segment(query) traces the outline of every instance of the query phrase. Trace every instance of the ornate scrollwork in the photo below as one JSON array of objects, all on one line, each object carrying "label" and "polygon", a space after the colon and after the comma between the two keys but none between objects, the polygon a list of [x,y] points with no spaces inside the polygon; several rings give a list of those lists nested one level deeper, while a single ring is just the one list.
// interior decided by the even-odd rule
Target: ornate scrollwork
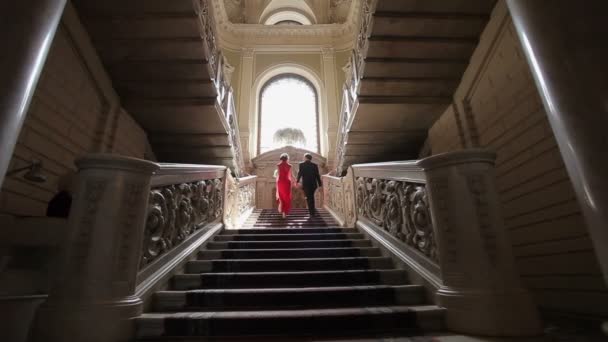
[{"label": "ornate scrollwork", "polygon": [[239,216],[244,215],[248,211],[255,207],[255,193],[256,183],[251,183],[246,185],[239,188],[238,201],[238,212]]},{"label": "ornate scrollwork", "polygon": [[436,262],[438,261],[437,248],[434,236],[428,200],[425,185],[401,181],[360,177],[356,178],[356,197],[358,216],[366,218],[392,235]]},{"label": "ornate scrollwork", "polygon": [[189,183],[185,183],[152,189],[149,196],[148,213],[145,228],[143,251],[141,262],[141,267],[148,264],[159,256],[176,246],[205,224],[212,222],[220,218],[223,212],[223,199],[222,194],[223,182],[220,178]]},{"label": "ornate scrollwork", "polygon": [[342,218],[345,218],[344,202],[342,184],[341,178],[329,177],[324,177],[325,189],[325,204],[337,215]]}]

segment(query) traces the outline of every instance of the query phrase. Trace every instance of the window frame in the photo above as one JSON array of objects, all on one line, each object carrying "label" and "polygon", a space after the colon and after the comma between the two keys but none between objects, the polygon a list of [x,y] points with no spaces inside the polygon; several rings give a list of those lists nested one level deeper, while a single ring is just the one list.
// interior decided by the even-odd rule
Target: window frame
[{"label": "window frame", "polygon": [[293,73],[282,73],[272,77],[265,82],[260,89],[258,96],[258,111],[257,144],[257,155],[262,154],[261,147],[262,125],[262,121],[263,113],[262,109],[263,101],[263,95],[267,87],[278,80],[286,78],[293,78],[304,82],[313,92],[315,100],[315,108],[316,136],[317,142],[316,150],[312,152],[320,154],[321,146],[320,124],[319,97],[320,96],[313,82],[301,75]]}]

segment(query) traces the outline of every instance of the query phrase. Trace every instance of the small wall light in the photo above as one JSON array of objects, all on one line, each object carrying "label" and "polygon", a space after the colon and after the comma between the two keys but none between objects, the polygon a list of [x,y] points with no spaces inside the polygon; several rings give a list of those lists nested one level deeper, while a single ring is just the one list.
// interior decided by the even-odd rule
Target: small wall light
[{"label": "small wall light", "polygon": [[46,181],[47,177],[42,172],[42,162],[39,160],[32,160],[29,164],[23,167],[19,168],[9,171],[6,175],[7,177],[12,176],[21,172],[25,170],[29,170],[22,176],[27,180],[33,182],[42,183]]}]

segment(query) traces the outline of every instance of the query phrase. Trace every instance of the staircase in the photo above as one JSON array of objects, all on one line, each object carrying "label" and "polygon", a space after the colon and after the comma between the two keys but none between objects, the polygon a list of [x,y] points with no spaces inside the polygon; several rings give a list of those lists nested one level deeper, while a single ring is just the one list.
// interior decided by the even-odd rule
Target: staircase
[{"label": "staircase", "polygon": [[189,341],[229,337],[243,340],[277,338],[282,341],[308,337],[353,336],[408,336],[440,331],[443,326],[443,309],[428,304],[422,286],[408,284],[406,272],[395,268],[390,258],[382,256],[381,251],[355,229],[339,228],[326,212],[320,211],[320,216],[308,220],[306,211],[297,209],[285,220],[275,211],[266,210],[254,212],[244,229],[225,230],[199,252],[198,260],[189,262],[183,274],[175,275],[170,286],[171,290],[157,292],[154,297],[153,310],[137,319],[137,336],[140,341]]}]

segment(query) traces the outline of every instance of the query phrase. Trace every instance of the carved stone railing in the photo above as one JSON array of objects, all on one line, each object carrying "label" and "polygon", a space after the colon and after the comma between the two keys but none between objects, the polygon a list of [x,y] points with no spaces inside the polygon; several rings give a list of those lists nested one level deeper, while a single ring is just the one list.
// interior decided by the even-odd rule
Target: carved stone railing
[{"label": "carved stone railing", "polygon": [[218,110],[221,112],[220,119],[226,130],[229,135],[233,157],[233,165],[234,173],[237,177],[241,175],[244,165],[242,154],[239,131],[236,117],[236,113],[233,92],[230,82],[231,74],[234,68],[229,65],[218,44],[214,14],[212,8],[211,0],[194,0],[195,9],[200,21],[200,28],[208,70],[217,92],[217,96]]},{"label": "carved stone railing", "polygon": [[224,221],[226,228],[238,228],[256,207],[256,186],[257,176],[249,176],[241,178],[235,179],[231,177],[227,178],[226,203]]},{"label": "carved stone railing", "polygon": [[[325,176],[326,188],[326,207],[339,222],[345,222],[349,209],[355,212],[354,224],[401,261],[413,282],[424,285],[438,304],[446,308],[446,323],[450,331],[481,335],[514,336],[533,335],[541,330],[535,306],[527,291],[522,288],[514,262],[511,244],[500,213],[501,204],[496,190],[494,170],[495,154],[484,150],[467,150],[438,155],[416,161],[352,165],[344,178]],[[354,184],[354,200],[346,200],[351,195],[347,184]]]},{"label": "carved stone railing", "polygon": [[354,165],[352,167],[355,184],[356,210],[358,219],[363,219],[387,233],[401,242],[415,253],[410,254],[420,261],[419,256],[423,256],[428,262],[421,263],[435,274],[439,274],[437,244],[434,232],[426,186],[426,175],[415,160],[410,162],[400,162]]},{"label": "carved stone railing", "polygon": [[341,226],[350,227],[354,227],[356,219],[354,192],[352,178],[350,177],[344,177],[342,178],[325,175],[323,177],[324,205],[325,209],[331,213]]},{"label": "carved stone railing", "polygon": [[222,220],[224,207],[224,185],[226,174],[226,168],[221,166],[166,164],[159,164],[160,168],[152,178],[142,250],[140,267],[144,268],[160,256],[178,245],[199,229],[207,224]]}]

